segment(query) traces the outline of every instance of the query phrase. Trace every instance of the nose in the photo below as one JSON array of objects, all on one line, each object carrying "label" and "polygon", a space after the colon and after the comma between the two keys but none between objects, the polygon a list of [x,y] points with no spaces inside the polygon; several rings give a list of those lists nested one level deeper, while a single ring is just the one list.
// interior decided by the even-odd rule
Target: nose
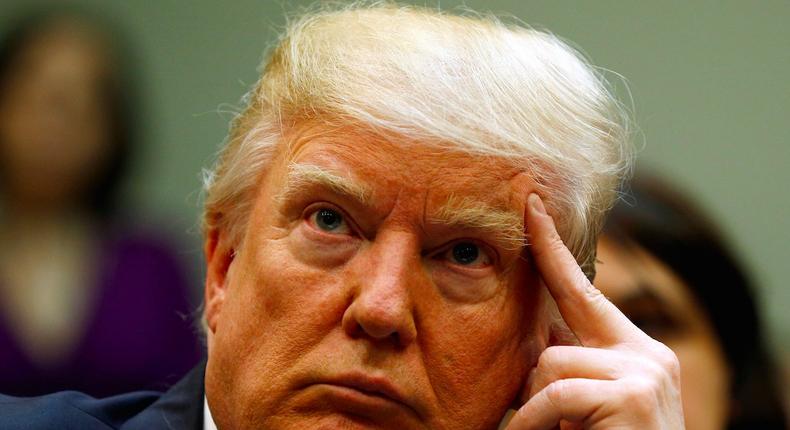
[{"label": "nose", "polygon": [[361,261],[357,270],[355,294],[342,319],[342,327],[348,335],[355,338],[367,337],[378,342],[390,342],[397,347],[405,347],[417,337],[411,291],[419,284],[422,271],[419,248],[405,233],[386,236],[378,236]]}]

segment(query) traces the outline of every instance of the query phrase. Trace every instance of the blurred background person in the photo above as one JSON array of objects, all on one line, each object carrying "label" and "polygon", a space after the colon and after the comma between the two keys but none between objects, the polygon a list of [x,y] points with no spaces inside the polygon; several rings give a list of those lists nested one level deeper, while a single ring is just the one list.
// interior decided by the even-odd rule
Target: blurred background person
[{"label": "blurred background person", "polygon": [[0,42],[0,392],[17,395],[34,395],[71,388],[99,396],[139,389],[165,387],[179,378],[199,360],[201,349],[193,332],[187,277],[169,243],[151,229],[128,222],[117,211],[116,191],[134,145],[128,72],[106,29],[86,16],[69,11],[41,13],[20,21]]},{"label": "blurred background person", "polygon": [[653,177],[642,177],[633,181],[627,197],[616,206],[608,219],[599,243],[596,286],[606,295],[637,325],[648,334],[672,348],[681,363],[682,393],[688,430],[751,429],[785,429],[787,424],[778,384],[779,376],[767,351],[752,288],[739,263],[727,248],[711,221],[684,196],[671,186]]}]

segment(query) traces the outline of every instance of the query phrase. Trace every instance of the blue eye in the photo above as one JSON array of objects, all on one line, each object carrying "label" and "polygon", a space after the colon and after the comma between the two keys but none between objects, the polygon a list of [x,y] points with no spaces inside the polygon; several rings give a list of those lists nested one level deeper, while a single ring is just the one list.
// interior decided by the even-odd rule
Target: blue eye
[{"label": "blue eye", "polygon": [[470,242],[462,242],[453,246],[452,251],[452,257],[455,262],[462,265],[470,265],[476,262],[480,256],[480,250],[478,245]]},{"label": "blue eye", "polygon": [[315,224],[322,230],[330,232],[335,232],[343,226],[343,216],[338,212],[331,209],[324,208],[316,211],[315,214]]}]

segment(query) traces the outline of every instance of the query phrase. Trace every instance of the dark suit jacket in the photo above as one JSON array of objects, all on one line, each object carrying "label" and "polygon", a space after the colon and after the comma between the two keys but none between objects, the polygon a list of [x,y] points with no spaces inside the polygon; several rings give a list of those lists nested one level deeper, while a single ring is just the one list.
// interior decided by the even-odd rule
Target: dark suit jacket
[{"label": "dark suit jacket", "polygon": [[204,363],[192,370],[180,381],[165,393],[151,392],[136,392],[100,399],[96,399],[81,393],[71,391],[61,392],[39,397],[23,398],[0,395],[0,430],[133,430],[203,430]]}]

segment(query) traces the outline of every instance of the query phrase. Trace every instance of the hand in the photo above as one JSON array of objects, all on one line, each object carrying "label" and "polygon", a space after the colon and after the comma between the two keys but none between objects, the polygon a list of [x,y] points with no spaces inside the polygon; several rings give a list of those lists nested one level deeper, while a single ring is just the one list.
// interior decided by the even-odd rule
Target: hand
[{"label": "hand", "polygon": [[544,350],[528,379],[526,389],[530,397],[513,417],[505,430],[574,429],[659,429],[676,430],[684,428],[680,391],[679,363],[674,353],[666,346],[648,336],[633,324],[590,283],[560,238],[552,218],[547,214],[540,198],[533,193],[528,199],[525,215],[525,223],[531,242],[531,254],[546,286],[554,299],[565,322],[583,346],[550,346]]}]

